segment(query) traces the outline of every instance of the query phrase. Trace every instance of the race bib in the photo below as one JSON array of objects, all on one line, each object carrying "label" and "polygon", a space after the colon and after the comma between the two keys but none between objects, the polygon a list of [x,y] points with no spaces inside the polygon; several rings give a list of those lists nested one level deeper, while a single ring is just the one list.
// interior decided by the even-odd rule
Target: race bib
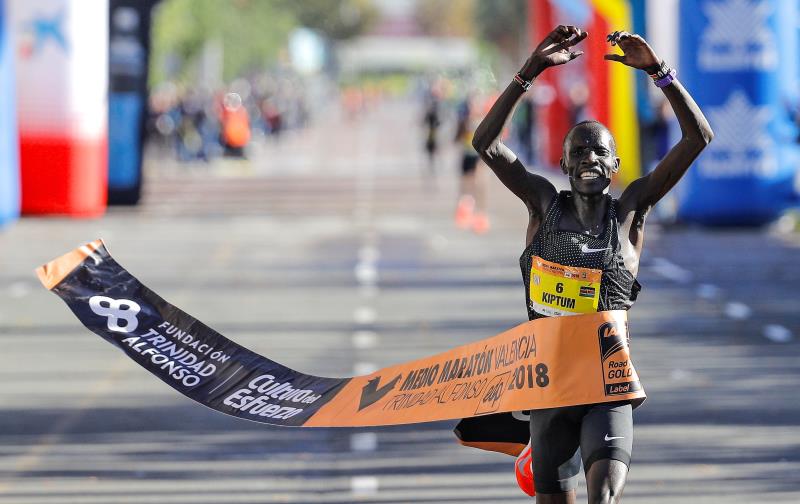
[{"label": "race bib", "polygon": [[543,315],[550,316],[561,316],[596,312],[598,308],[602,270],[565,266],[552,262],[547,261],[537,256],[532,256],[531,267],[529,293],[531,309]]}]

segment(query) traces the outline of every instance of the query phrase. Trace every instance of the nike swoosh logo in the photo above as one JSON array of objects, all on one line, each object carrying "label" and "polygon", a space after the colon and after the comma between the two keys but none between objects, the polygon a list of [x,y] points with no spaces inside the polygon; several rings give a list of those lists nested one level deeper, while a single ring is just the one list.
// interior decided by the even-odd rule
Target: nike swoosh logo
[{"label": "nike swoosh logo", "polygon": [[584,243],[581,247],[580,249],[582,253],[590,253],[597,252],[606,251],[611,249],[611,247],[601,248],[590,248],[589,249],[588,244]]},{"label": "nike swoosh logo", "polygon": [[624,439],[624,436],[613,437],[609,437],[607,433],[604,438],[605,442],[617,439]]}]

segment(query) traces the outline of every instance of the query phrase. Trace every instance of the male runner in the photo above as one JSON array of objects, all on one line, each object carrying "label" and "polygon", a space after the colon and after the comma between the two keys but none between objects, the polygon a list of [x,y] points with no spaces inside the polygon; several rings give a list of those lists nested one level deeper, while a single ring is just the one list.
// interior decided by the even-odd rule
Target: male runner
[{"label": "male runner", "polygon": [[[620,167],[614,139],[606,127],[595,121],[580,122],[569,131],[563,143],[561,169],[569,178],[571,190],[559,193],[547,179],[528,172],[514,153],[500,141],[501,131],[521,96],[545,69],[572,61],[583,53],[570,49],[588,35],[578,27],[561,25],[552,31],[535,50],[477,128],[472,143],[484,161],[513,193],[523,200],[529,212],[526,246],[521,258],[529,319],[580,313],[549,302],[538,290],[539,277],[532,263],[544,261],[602,273],[599,289],[584,288],[579,295],[594,298],[591,311],[629,309],[641,288],[636,280],[643,243],[645,218],[653,207],[677,182],[714,136],[706,119],[672,71],[658,57],[642,37],[624,32],[614,32],[607,39],[622,49],[624,55],[608,54],[604,58],[647,71],[664,93],[679,121],[683,136],[651,173],[631,183],[617,200],[608,194],[611,177]],[[531,411],[529,427],[537,503],[574,503],[578,475],[583,461],[590,503],[618,503],[625,484],[632,447],[632,407],[629,401]],[[462,421],[456,430],[463,442],[492,446],[492,442],[526,441],[516,413],[473,418]]]}]

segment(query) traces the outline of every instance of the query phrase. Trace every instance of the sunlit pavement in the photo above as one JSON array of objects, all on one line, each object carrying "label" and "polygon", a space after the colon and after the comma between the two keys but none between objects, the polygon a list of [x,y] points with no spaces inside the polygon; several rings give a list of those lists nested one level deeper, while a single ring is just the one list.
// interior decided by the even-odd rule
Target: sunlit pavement
[{"label": "sunlit pavement", "polygon": [[[491,232],[481,236],[453,227],[456,181],[454,151],[447,152],[434,185],[422,165],[418,110],[406,104],[390,104],[350,123],[329,115],[319,127],[287,137],[282,144],[263,143],[247,160],[222,160],[209,165],[178,165],[158,155],[150,156],[148,192],[138,209],[113,209],[101,220],[25,219],[0,234],[0,343],[2,347],[0,439],[0,503],[46,503],[475,502],[528,502],[514,482],[512,458],[460,447],[450,432],[455,422],[374,429],[291,429],[263,426],[218,414],[181,396],[81,326],[57,297],[37,286],[34,267],[93,238],[103,237],[114,256],[150,288],[237,342],[298,370],[318,375],[345,376],[424,356],[494,334],[525,320],[524,297],[517,259],[524,245],[525,207],[493,179],[490,192]],[[636,412],[636,442],[625,502],[663,503],[800,502],[800,308],[800,239],[772,230],[665,229],[652,225],[639,278],[645,288],[630,315],[635,359],[650,399]]]}]

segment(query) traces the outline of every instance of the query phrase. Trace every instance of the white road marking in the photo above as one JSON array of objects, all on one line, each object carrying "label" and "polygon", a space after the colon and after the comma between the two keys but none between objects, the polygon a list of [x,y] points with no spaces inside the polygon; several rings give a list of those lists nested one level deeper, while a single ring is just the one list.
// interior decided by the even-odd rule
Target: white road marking
[{"label": "white road marking", "polygon": [[735,320],[745,320],[749,318],[752,314],[752,309],[744,303],[738,302],[730,302],[725,305],[724,309],[724,313],[729,317]]},{"label": "white road marking", "polygon": [[31,291],[31,285],[27,282],[15,282],[8,287],[8,293],[10,297],[15,298],[22,298],[27,296]]},{"label": "white road marking", "polygon": [[355,433],[350,436],[350,450],[354,452],[367,452],[376,451],[378,443],[377,438],[377,434],[373,432],[364,432],[362,433]]},{"label": "white road marking", "polygon": [[372,348],[376,346],[378,341],[378,335],[373,331],[355,331],[352,336],[352,343],[355,348],[359,349],[363,349]]},{"label": "white road marking", "polygon": [[359,263],[355,266],[354,271],[355,277],[359,284],[373,285],[377,283],[378,279],[378,273],[377,269],[373,264],[365,263]]},{"label": "white road marking", "polygon": [[711,300],[715,299],[719,297],[721,293],[721,289],[715,285],[711,284],[707,284],[703,283],[705,284],[701,284],[697,287],[696,294],[701,299]]},{"label": "white road marking", "polygon": [[683,284],[688,283],[693,279],[693,274],[689,271],[679,266],[664,258],[657,257],[653,259],[652,268],[656,273],[668,279]]},{"label": "white road marking", "polygon": [[674,381],[681,382],[690,380],[692,377],[692,373],[686,370],[682,369],[673,369],[670,374],[670,379]]},{"label": "white road marking", "polygon": [[[797,224],[796,217],[790,213],[786,213],[775,222],[772,226],[774,230],[780,234],[789,234],[793,232]],[[797,178],[797,180],[800,181],[800,173]]]},{"label": "white road marking", "polygon": [[368,375],[380,369],[373,363],[369,362],[356,362],[353,367],[353,375],[358,376]]},{"label": "white road marking", "polygon": [[378,478],[371,476],[358,476],[350,478],[350,483],[351,493],[357,496],[368,496],[377,494],[379,489],[379,483]]},{"label": "white road marking", "polygon": [[364,306],[357,308],[354,312],[353,317],[355,322],[362,325],[371,324],[375,322],[377,318],[375,310],[373,308]]},{"label": "white road marking", "polygon": [[791,331],[787,328],[778,324],[768,324],[763,329],[763,335],[771,341],[778,343],[786,343],[792,341],[794,337]]}]

